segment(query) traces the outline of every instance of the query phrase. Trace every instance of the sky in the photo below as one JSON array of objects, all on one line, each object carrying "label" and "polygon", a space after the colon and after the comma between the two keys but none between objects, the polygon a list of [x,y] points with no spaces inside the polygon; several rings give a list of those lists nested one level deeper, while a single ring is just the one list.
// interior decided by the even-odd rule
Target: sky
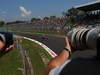
[{"label": "sky", "polygon": [[62,12],[66,11],[70,8],[74,6],[80,5],[83,4],[90,2],[97,1],[95,0],[0,0],[0,20],[8,21],[23,20],[29,20],[27,19],[35,17],[38,18],[42,18],[46,16],[62,16]]}]

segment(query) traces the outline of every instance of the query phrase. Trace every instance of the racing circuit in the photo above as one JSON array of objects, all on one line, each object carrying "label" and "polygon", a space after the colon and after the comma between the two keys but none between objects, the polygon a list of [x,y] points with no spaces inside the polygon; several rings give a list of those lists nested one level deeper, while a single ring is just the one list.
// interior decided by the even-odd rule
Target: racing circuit
[{"label": "racing circuit", "polygon": [[[55,25],[54,23],[54,25],[51,23],[46,23],[41,21],[39,22],[38,22],[34,24],[33,23],[31,24],[22,24],[5,26],[1,28],[1,31],[5,30],[6,32],[10,32],[14,34],[15,35],[23,37],[24,39],[26,38],[30,38],[25,40],[29,41],[28,40],[30,39],[35,40],[43,44],[49,48],[55,53],[53,54],[57,54],[58,55],[64,48],[66,44],[65,39],[64,40],[65,35],[61,36],[60,34],[60,36],[56,36],[47,34],[45,34],[46,32],[50,33],[48,32],[55,33],[57,31],[57,27],[58,27],[58,31],[62,31],[64,29],[63,26],[64,24],[60,26],[60,24]],[[80,21],[81,15],[80,18],[78,17],[79,20],[77,24],[76,25],[77,29],[79,25],[79,27],[85,27],[90,26],[90,28],[93,27],[99,26],[96,28],[100,27],[100,1],[96,1],[91,3],[78,6],[76,6],[73,8],[80,10],[85,11],[87,14],[86,13]],[[23,47],[22,45],[17,42],[16,43],[17,49],[18,49],[21,55],[22,64],[24,64],[24,68],[18,68],[22,71],[23,75],[34,75],[35,73],[34,68],[35,70],[34,65],[32,68],[32,64],[33,65],[31,60],[29,59],[31,59],[28,53],[28,49]],[[97,53],[96,50],[78,50],[74,52],[71,55],[71,59],[73,60],[75,58],[80,58],[82,57],[88,59],[86,58],[91,58],[96,56]],[[31,50],[32,55],[37,54],[34,52],[40,49],[36,49],[35,51],[33,50]],[[47,62],[48,63],[47,61],[43,60],[42,56],[40,56],[40,57],[43,62]],[[42,31],[45,33],[39,34],[35,33],[38,32],[42,32]],[[34,49],[34,46],[30,44],[30,45],[29,49],[32,46]],[[44,35],[46,36],[46,39],[43,39]],[[44,51],[50,53],[46,50],[42,50]],[[40,47],[40,45],[35,47],[38,47],[36,48]],[[31,41],[32,43],[36,41]],[[66,29],[67,33],[68,32],[67,30],[69,29]],[[78,34],[82,34],[80,33],[82,32],[78,33]],[[74,25],[73,28],[75,28]],[[40,50],[39,53],[41,53]],[[80,67],[79,64],[78,67]],[[36,63],[35,65],[37,66]],[[74,65],[73,67],[75,68]],[[48,55],[50,55],[49,53]],[[83,69],[85,69],[84,67]],[[94,12],[95,11],[97,12]],[[59,28],[60,27],[62,28]],[[60,29],[62,30],[59,30]],[[28,33],[29,32],[31,33]],[[76,35],[75,36],[76,38]],[[37,61],[36,62],[37,64]]]},{"label": "racing circuit", "polygon": [[[44,44],[52,50],[57,54],[59,54],[62,49],[63,51],[64,45],[65,47],[65,42],[64,37],[54,36],[49,36],[48,34],[48,40],[44,40],[42,39],[42,35],[36,34],[32,35],[34,34],[20,33],[13,33],[15,34],[26,37],[37,40],[38,41]],[[72,58],[81,57],[89,57],[97,55],[96,54],[96,50],[85,50],[83,51],[77,51],[72,54]]]}]

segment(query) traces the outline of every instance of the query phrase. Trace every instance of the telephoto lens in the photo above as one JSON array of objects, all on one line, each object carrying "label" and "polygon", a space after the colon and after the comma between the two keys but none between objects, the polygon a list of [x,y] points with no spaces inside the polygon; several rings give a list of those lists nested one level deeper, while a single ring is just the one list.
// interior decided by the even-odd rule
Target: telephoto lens
[{"label": "telephoto lens", "polygon": [[88,47],[89,48],[93,49],[96,48],[96,43],[98,38],[100,38],[99,34],[100,36],[100,29],[96,28],[93,29],[91,29],[87,34],[86,39],[86,43]]},{"label": "telephoto lens", "polygon": [[67,35],[69,39],[69,41],[70,41],[73,48],[74,49],[80,50],[87,49],[95,49],[96,47],[96,42],[99,37],[98,36],[100,33],[100,29],[96,28],[89,29],[85,28],[75,28],[73,29],[67,33]]}]

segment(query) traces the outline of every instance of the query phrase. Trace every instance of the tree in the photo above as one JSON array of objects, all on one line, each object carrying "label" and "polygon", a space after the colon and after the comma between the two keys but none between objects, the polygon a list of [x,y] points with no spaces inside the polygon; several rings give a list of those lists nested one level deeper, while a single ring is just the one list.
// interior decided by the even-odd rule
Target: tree
[{"label": "tree", "polygon": [[56,16],[50,16],[50,19],[56,19]]},{"label": "tree", "polygon": [[39,18],[33,18],[32,17],[31,22],[36,22],[42,20]]},{"label": "tree", "polygon": [[26,23],[28,22],[26,21],[21,21],[17,20],[19,21],[8,22],[5,24],[9,25],[14,24]]},{"label": "tree", "polygon": [[65,16],[67,16],[69,23],[74,24],[75,24],[75,22],[78,12],[78,10],[74,8],[70,8],[72,9],[69,9],[67,13],[65,13]]},{"label": "tree", "polygon": [[43,20],[49,20],[49,17],[44,17]]},{"label": "tree", "polygon": [[1,27],[6,24],[5,23],[4,21],[0,21],[0,27]]},{"label": "tree", "polygon": [[82,19],[86,13],[82,11],[72,7],[72,8],[67,11],[68,12],[64,12],[62,13],[66,18],[67,16],[67,21],[72,25],[76,24],[76,23]]}]

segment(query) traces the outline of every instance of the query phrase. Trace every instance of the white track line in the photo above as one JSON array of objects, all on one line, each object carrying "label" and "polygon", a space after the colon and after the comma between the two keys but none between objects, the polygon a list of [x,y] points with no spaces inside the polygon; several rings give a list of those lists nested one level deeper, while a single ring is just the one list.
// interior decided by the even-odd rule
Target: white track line
[{"label": "white track line", "polygon": [[57,56],[58,55],[49,48],[47,46],[40,42],[30,38],[25,37],[23,38],[29,40],[38,44],[46,50],[53,58]]}]

